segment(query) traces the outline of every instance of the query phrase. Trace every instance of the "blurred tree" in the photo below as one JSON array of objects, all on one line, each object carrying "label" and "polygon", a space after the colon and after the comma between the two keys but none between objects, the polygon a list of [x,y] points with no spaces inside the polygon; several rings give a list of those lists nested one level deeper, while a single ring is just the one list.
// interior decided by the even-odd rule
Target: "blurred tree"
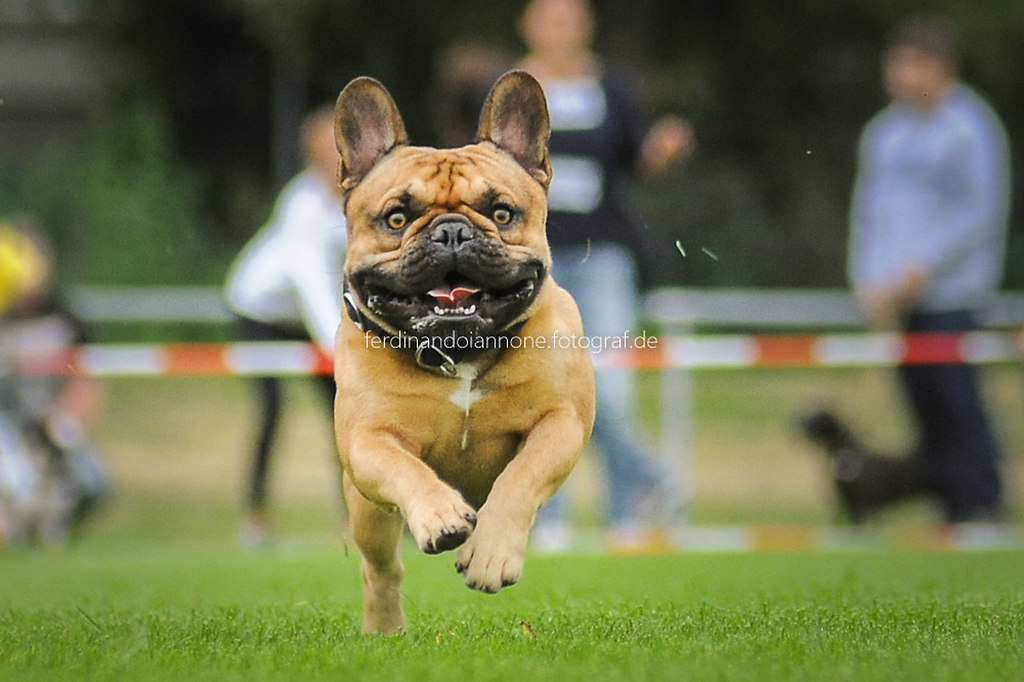
[{"label": "blurred tree", "polygon": [[[1024,83],[1017,72],[1024,61],[1024,4],[1016,0],[853,0],[840,4],[803,0],[593,0],[600,19],[599,49],[632,73],[656,110],[678,110],[692,119],[700,137],[698,156],[691,164],[637,190],[637,207],[655,237],[665,245],[663,261],[648,280],[699,285],[843,286],[847,208],[857,137],[863,124],[884,102],[878,75],[879,51],[888,28],[906,14],[923,9],[945,11],[963,31],[966,77],[998,106],[1019,149],[1024,149]],[[415,142],[432,143],[435,138],[431,101],[437,58],[453,41],[472,38],[516,54],[520,48],[514,27],[521,5],[474,0],[421,2],[333,0],[176,0],[94,0],[96,24],[105,48],[111,108],[128,109],[141,101],[165,123],[169,153],[195,177],[203,232],[228,255],[263,221],[276,188],[295,165],[293,124],[305,109],[333,97],[350,78],[367,73],[385,82],[400,104]],[[1024,288],[1024,181],[1018,182],[1007,282]],[[1024,178],[1024,154],[1015,155],[1016,178]],[[683,259],[672,245],[679,239],[690,256]],[[718,260],[699,256],[706,247]]]},{"label": "blurred tree", "polygon": [[201,180],[200,203],[209,220],[204,227],[215,242],[233,241],[233,232],[246,222],[249,232],[265,217],[272,178],[266,155],[271,146],[270,114],[268,92],[271,75],[271,60],[269,50],[248,27],[243,16],[225,9],[224,3],[184,0],[169,3],[127,0],[95,0],[95,20],[102,43],[101,58],[107,80],[107,115],[141,107],[156,112],[168,128],[165,132],[173,159],[189,168]]}]

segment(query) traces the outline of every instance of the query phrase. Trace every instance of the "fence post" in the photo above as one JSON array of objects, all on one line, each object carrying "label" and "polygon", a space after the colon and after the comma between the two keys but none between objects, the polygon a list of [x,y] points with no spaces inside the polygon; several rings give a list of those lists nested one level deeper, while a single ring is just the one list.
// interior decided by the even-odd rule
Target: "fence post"
[{"label": "fence post", "polygon": [[[663,460],[669,465],[670,474],[674,477],[673,483],[680,496],[677,517],[671,520],[683,524],[689,522],[695,491],[693,464],[695,446],[693,369],[670,361],[660,372],[660,442]],[[690,337],[692,328],[688,325],[680,329],[674,329],[669,343]],[[665,348],[667,358],[672,358],[672,348]]]}]

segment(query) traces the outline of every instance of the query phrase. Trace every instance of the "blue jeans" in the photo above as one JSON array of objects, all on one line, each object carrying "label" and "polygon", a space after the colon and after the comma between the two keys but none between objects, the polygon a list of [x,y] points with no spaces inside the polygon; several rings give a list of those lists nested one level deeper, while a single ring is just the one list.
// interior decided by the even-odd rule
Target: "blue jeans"
[{"label": "blue jeans", "polygon": [[[976,368],[969,363],[901,365],[899,371],[904,391],[915,416],[919,435],[915,453],[932,476],[947,519],[952,522],[999,517],[1002,493],[999,467],[999,448],[983,404]],[[907,331],[911,333],[964,333],[976,329],[972,314],[966,310],[936,313],[913,313],[908,320]]]},{"label": "blue jeans", "polygon": [[[664,467],[639,447],[632,431],[632,420],[634,393],[633,369],[628,368],[602,368],[596,372],[596,417],[592,440],[599,448],[603,458],[608,487],[608,518],[613,525],[637,520],[636,503],[647,493],[667,479]],[[584,247],[557,248],[552,250],[554,280],[575,298],[583,320],[585,335],[589,337],[618,337],[628,332],[635,337],[636,312],[639,305],[635,260],[627,248],[614,244],[594,244],[588,249]],[[540,522],[557,521],[564,513],[563,494],[557,494],[539,513]]]}]

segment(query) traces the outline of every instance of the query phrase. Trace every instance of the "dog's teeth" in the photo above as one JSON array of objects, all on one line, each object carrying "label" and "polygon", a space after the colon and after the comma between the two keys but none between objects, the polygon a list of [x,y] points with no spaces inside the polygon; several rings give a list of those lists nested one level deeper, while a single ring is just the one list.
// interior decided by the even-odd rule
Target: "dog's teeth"
[{"label": "dog's teeth", "polygon": [[476,304],[473,304],[467,308],[461,306],[448,308],[440,306],[434,306],[433,310],[434,314],[440,316],[457,315],[466,316],[475,314],[477,310]]}]

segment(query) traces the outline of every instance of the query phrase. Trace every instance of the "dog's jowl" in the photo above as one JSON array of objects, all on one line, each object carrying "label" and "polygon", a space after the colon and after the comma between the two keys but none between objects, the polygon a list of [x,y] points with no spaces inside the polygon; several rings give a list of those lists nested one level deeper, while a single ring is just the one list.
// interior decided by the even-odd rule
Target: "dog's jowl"
[{"label": "dog's jowl", "polygon": [[345,318],[339,330],[335,363],[337,392],[335,423],[353,539],[361,553],[365,603],[363,629],[368,632],[395,632],[405,626],[400,594],[403,571],[398,546],[405,523],[420,549],[430,554],[456,549],[455,566],[469,587],[492,593],[520,579],[531,525],[537,511],[567,477],[589,438],[594,416],[593,368],[585,344],[573,343],[584,334],[574,300],[550,277],[550,255],[546,237],[546,190],[551,174],[547,148],[549,121],[543,93],[537,81],[524,72],[510,72],[495,83],[482,112],[477,142],[454,150],[410,146],[395,102],[380,83],[364,77],[349,83],[337,101],[336,138],[341,157],[339,176],[350,233],[346,265]]}]

